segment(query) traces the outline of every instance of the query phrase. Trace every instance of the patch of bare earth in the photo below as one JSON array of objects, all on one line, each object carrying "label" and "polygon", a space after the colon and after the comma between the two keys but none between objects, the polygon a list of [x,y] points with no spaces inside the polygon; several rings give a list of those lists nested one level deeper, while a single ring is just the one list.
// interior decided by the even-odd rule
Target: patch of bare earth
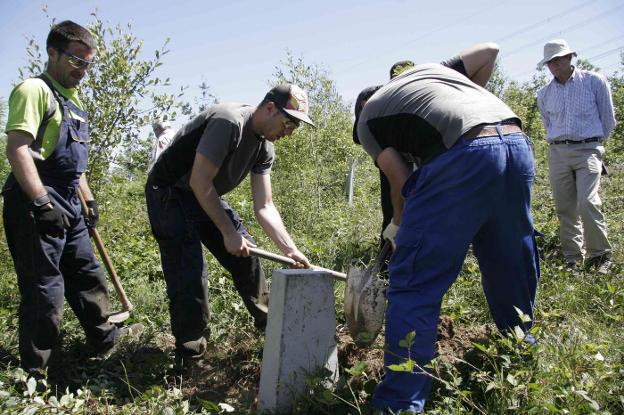
[{"label": "patch of bare earth", "polygon": [[459,360],[463,360],[465,355],[469,350],[474,349],[473,343],[486,343],[493,333],[493,328],[488,325],[473,326],[469,327],[465,325],[455,325],[452,319],[448,316],[441,316],[438,324],[436,348],[439,363],[443,363],[456,364]]},{"label": "patch of bare earth", "polygon": [[[175,375],[174,382],[178,382],[185,396],[216,402],[226,402],[240,409],[244,407],[252,409],[256,406],[260,377],[262,350],[262,343],[254,339],[244,339],[240,341],[229,340],[223,343],[211,342],[208,350],[201,360],[192,362]],[[486,326],[468,327],[464,325],[455,325],[450,317],[442,316],[439,321],[436,347],[440,362],[454,364],[463,359],[467,351],[474,349],[473,343],[484,343],[492,334],[492,327]],[[344,326],[338,326],[336,333],[339,365],[343,368],[351,368],[359,362],[366,362],[367,366],[366,372],[369,378],[380,380],[383,374],[383,350],[384,342],[383,331],[371,346],[363,347],[356,345]]]},{"label": "patch of bare earth", "polygon": [[[445,363],[454,364],[463,359],[466,353],[474,348],[473,343],[485,343],[492,336],[493,328],[487,325],[469,327],[465,325],[455,325],[452,319],[448,316],[441,316],[438,325],[438,338],[436,344],[436,349],[439,363]],[[383,370],[383,351],[384,343],[383,332],[378,336],[372,346],[366,347],[360,347],[355,344],[345,328],[339,329],[337,333],[339,341],[338,353],[341,366],[350,368],[360,361],[366,361],[369,369],[367,372],[374,377],[381,378]]]}]

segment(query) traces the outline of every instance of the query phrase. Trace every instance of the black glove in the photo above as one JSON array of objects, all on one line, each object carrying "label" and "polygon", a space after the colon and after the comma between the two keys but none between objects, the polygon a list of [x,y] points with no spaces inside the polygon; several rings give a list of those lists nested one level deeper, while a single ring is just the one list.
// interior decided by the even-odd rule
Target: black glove
[{"label": "black glove", "polygon": [[52,203],[50,203],[40,206],[33,205],[32,212],[36,225],[38,231],[42,234],[46,234],[55,237],[63,237],[65,230],[70,225],[68,219],[61,209]]},{"label": "black glove", "polygon": [[99,215],[98,204],[96,200],[91,200],[86,202],[87,207],[88,207],[86,216],[85,220],[86,226],[90,229],[95,228],[99,220]]}]

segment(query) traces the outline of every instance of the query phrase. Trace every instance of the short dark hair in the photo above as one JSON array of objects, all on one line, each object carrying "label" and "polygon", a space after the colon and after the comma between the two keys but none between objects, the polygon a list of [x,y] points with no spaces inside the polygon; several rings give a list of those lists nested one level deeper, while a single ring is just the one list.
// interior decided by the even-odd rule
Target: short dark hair
[{"label": "short dark hair", "polygon": [[415,66],[414,62],[410,60],[401,60],[403,61],[399,61],[392,65],[390,69],[390,79],[392,79],[401,74],[407,70]]},{"label": "short dark hair", "polygon": [[69,43],[73,41],[81,43],[93,50],[96,50],[96,42],[94,37],[91,32],[82,26],[70,20],[65,20],[53,26],[48,35],[46,43],[46,48],[52,48],[64,50],[66,49]]},{"label": "short dark hair", "polygon": [[360,144],[359,138],[357,132],[357,126],[359,119],[361,113],[364,105],[372,96],[376,92],[384,85],[377,85],[375,86],[371,86],[364,89],[358,94],[355,105],[354,112],[355,116],[355,120],[352,132],[354,144]]}]

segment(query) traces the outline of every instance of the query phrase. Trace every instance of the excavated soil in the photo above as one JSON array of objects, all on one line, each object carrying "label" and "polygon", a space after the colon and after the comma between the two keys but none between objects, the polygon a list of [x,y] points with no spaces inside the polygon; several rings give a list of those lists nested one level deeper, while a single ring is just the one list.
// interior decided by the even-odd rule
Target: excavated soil
[{"label": "excavated soil", "polygon": [[[260,379],[262,351],[257,342],[241,342],[234,348],[221,348],[213,343],[202,360],[189,366],[176,376],[185,395],[216,402],[230,402],[240,407],[241,403],[246,404],[251,408],[255,407]],[[439,363],[456,364],[463,359],[467,352],[474,349],[473,343],[483,343],[492,335],[493,329],[489,326],[467,327],[463,325],[455,325],[451,317],[443,316],[439,319],[437,349]],[[345,326],[338,326],[336,334],[338,345],[338,357],[341,370],[352,367],[359,362],[367,362],[366,372],[369,378],[380,380],[383,374],[383,331],[370,347],[360,347],[355,344]]]}]

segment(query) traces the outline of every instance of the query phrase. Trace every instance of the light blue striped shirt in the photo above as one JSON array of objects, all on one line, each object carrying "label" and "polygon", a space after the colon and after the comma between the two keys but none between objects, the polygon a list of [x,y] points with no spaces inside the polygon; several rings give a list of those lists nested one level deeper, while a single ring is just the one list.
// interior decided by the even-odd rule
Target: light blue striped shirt
[{"label": "light blue striped shirt", "polygon": [[608,82],[604,76],[598,73],[574,68],[572,75],[563,85],[554,78],[537,93],[537,103],[543,119],[549,143],[555,140],[580,140],[593,137],[608,138],[615,126],[615,118],[611,92]]}]

